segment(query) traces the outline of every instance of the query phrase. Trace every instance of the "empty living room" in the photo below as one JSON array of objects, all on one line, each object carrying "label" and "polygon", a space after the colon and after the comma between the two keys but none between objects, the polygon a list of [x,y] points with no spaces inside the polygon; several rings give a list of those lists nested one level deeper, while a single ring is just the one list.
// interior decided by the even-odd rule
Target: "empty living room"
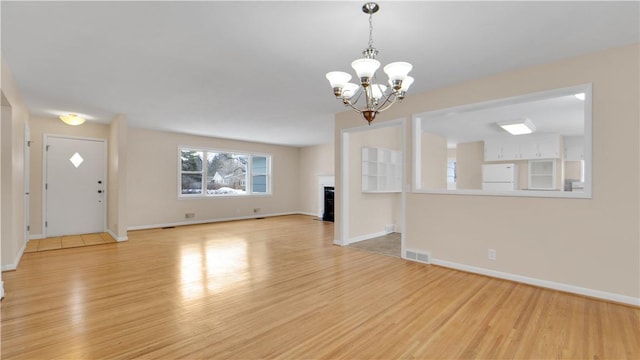
[{"label": "empty living room", "polygon": [[1,1],[0,6],[1,51],[0,198],[0,357],[4,359],[263,359],[640,359],[640,1],[503,2],[425,1],[336,2],[332,1]]}]

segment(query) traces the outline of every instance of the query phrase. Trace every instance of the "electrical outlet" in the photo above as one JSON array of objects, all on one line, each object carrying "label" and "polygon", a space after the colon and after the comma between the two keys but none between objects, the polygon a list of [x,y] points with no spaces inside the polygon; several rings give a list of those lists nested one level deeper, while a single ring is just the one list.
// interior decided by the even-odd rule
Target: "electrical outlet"
[{"label": "electrical outlet", "polygon": [[185,216],[185,218],[193,218],[195,217],[195,213],[186,213]]},{"label": "electrical outlet", "polygon": [[491,260],[496,260],[496,250],[494,249],[488,249],[488,259]]}]

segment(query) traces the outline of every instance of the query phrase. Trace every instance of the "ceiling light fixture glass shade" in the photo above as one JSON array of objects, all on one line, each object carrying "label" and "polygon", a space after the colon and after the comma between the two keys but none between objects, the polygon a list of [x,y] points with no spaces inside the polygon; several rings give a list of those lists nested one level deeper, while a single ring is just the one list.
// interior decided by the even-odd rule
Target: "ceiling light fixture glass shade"
[{"label": "ceiling light fixture glass shade", "polygon": [[508,132],[513,135],[522,135],[529,134],[533,133],[536,129],[535,125],[528,119],[522,119],[518,120],[511,121],[498,123],[498,125]]},{"label": "ceiling light fixture glass shade", "polygon": [[360,84],[349,83],[352,77],[347,72],[333,71],[326,74],[336,98],[341,100],[345,105],[362,114],[369,124],[373,121],[377,114],[386,110],[395,103],[403,100],[414,79],[407,74],[412,70],[412,65],[407,62],[394,62],[387,65],[382,68],[388,77],[388,87],[377,82],[376,72],[382,64],[376,58],[378,52],[373,46],[372,34],[373,30],[372,21],[372,15],[380,9],[377,3],[369,2],[362,6],[362,11],[369,15],[369,47],[363,51],[363,57],[352,62],[352,67],[356,74]]},{"label": "ceiling light fixture glass shade", "polygon": [[353,83],[347,83],[342,89],[342,98],[345,99],[343,98],[349,99],[355,95],[359,88],[359,85],[357,85]]},{"label": "ceiling light fixture glass shade", "polygon": [[83,124],[85,121],[85,119],[75,114],[70,114],[66,115],[61,115],[60,118],[63,122],[69,125],[75,126]]}]

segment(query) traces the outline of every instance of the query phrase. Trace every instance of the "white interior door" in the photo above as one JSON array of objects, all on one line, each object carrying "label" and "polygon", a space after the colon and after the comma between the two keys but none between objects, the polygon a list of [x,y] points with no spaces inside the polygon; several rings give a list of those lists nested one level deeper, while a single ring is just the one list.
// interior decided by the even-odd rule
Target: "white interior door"
[{"label": "white interior door", "polygon": [[105,228],[106,148],[104,140],[96,140],[47,136],[45,149],[46,155],[46,179],[45,183],[46,203],[45,231],[47,237],[66,235],[103,232]]}]

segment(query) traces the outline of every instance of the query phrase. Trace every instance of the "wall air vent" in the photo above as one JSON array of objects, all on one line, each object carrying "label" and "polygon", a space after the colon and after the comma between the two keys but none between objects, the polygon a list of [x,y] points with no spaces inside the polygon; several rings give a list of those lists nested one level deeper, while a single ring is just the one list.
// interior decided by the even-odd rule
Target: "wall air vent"
[{"label": "wall air vent", "polygon": [[405,255],[406,259],[418,262],[429,264],[431,263],[431,254],[427,252],[422,252],[410,250],[406,250]]}]

